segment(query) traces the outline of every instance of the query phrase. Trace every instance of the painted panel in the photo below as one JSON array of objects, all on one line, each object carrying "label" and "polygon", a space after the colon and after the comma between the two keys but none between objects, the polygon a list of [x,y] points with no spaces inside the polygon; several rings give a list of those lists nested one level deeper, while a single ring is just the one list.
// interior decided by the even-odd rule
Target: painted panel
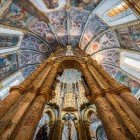
[{"label": "painted panel", "polygon": [[122,72],[120,71],[119,70],[115,77],[116,80],[120,83],[129,87],[130,87],[131,91],[134,95],[137,93],[140,88],[140,83],[139,83],[132,79],[128,76]]},{"label": "painted panel", "polygon": [[17,36],[6,34],[0,34],[0,49],[2,47],[6,48],[4,47],[13,47],[17,45],[19,41],[19,37]]},{"label": "painted panel", "polygon": [[92,42],[86,50],[86,53],[92,55],[92,54],[105,49],[112,48],[118,48],[120,47],[116,36],[114,33],[115,32],[109,31],[105,33],[100,36],[96,39],[95,38],[94,42]]},{"label": "painted panel", "polygon": [[59,6],[58,0],[43,0],[43,1],[47,7],[49,9],[53,9]]},{"label": "painted panel", "polygon": [[81,7],[86,10],[91,11],[95,9],[97,5],[102,1],[100,0],[86,0],[86,1],[84,0],[80,0],[80,3],[79,0],[70,0],[70,4],[75,7]]},{"label": "painted panel", "polygon": [[37,20],[39,19],[35,19],[28,27],[31,31],[35,32],[39,35],[44,39],[45,39],[48,44],[53,47],[56,47],[57,43],[57,41],[54,34],[53,33],[49,25],[48,26],[45,22],[41,21]]},{"label": "painted panel", "polygon": [[72,46],[77,46],[75,45],[79,44],[80,38],[85,25],[85,23],[87,20],[89,13],[88,11],[84,10],[80,10],[77,8],[72,8],[69,14],[70,16],[70,26],[69,24],[70,32],[70,42]]},{"label": "painted panel", "polygon": [[122,28],[117,30],[118,36],[119,34],[120,42],[121,46],[125,48],[126,49],[131,49],[140,51],[140,24],[136,25],[129,27]]},{"label": "painted panel", "polygon": [[25,35],[21,43],[21,44],[20,48],[23,49],[29,49],[38,51],[42,53],[46,53],[44,54],[49,55],[51,53],[49,48],[47,48],[49,47],[45,45],[41,40],[36,37],[32,35],[28,34],[29,35]]},{"label": "painted panel", "polygon": [[119,49],[108,49],[110,50],[106,50],[99,52],[98,53],[93,55],[92,58],[96,60],[99,64],[104,64],[105,63],[116,66],[119,66],[120,56],[120,54]]},{"label": "painted panel", "polygon": [[35,64],[42,63],[43,60],[47,59],[46,56],[45,56],[42,54],[38,52],[29,50],[19,50],[19,67],[21,68],[26,66],[30,64]]},{"label": "painted panel", "polygon": [[15,52],[14,54],[2,55],[0,55],[0,80],[4,79],[5,78],[18,70],[17,58],[17,54]]},{"label": "painted panel", "polygon": [[28,25],[26,24],[28,24],[35,18],[24,10],[26,9],[23,9],[20,5],[13,3],[12,3],[8,9],[3,14],[0,18],[0,23],[2,23],[8,25],[19,27],[24,27]]},{"label": "painted panel", "polygon": [[56,11],[58,12],[54,12],[48,13],[48,17],[51,23],[53,28],[54,28],[55,31],[57,36],[58,36],[58,41],[59,39],[60,44],[65,45],[68,43],[68,38],[67,23],[67,11],[64,9],[60,10]]},{"label": "painted panel", "polygon": [[38,65],[30,65],[22,69],[22,73],[24,78],[28,77],[32,72],[34,72]]},{"label": "painted panel", "polygon": [[88,21],[84,32],[82,36],[81,43],[80,42],[81,46],[80,45],[81,49],[84,49],[92,40],[94,38],[99,34],[108,28],[108,25],[101,20],[97,15],[93,14],[94,15],[90,17]]}]

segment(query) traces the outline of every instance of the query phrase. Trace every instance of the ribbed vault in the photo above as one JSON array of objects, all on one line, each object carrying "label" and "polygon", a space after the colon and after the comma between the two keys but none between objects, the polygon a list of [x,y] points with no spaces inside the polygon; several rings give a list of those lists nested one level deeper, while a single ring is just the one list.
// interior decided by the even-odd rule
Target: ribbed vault
[{"label": "ribbed vault", "polygon": [[[140,51],[140,49],[136,43],[135,45],[133,40],[133,45],[128,45],[123,36],[123,30],[114,28],[110,26],[94,12],[97,6],[105,0],[100,0],[83,2],[80,0],[74,0],[68,1],[59,5],[59,7],[57,3],[51,3],[50,4],[48,0],[44,0],[47,7],[47,9],[43,8],[43,6],[41,2],[37,4],[38,0],[27,0],[27,3],[23,0],[18,0],[8,1],[9,0],[3,2],[1,6],[5,11],[0,13],[0,26],[4,28],[11,28],[15,30],[21,30],[24,34],[21,43],[17,51],[15,60],[17,64],[16,68],[14,72],[20,70],[26,78],[42,61],[48,58],[51,53],[55,51],[58,46],[65,47],[68,45],[75,47],[79,47],[92,57],[98,61],[98,63],[102,64],[107,71],[114,77],[120,70],[120,53],[122,49],[132,50]],[[128,33],[131,29],[130,36],[131,36],[134,30],[140,30],[138,25],[134,27],[133,26],[128,28]],[[6,75],[4,78],[9,75]]]}]

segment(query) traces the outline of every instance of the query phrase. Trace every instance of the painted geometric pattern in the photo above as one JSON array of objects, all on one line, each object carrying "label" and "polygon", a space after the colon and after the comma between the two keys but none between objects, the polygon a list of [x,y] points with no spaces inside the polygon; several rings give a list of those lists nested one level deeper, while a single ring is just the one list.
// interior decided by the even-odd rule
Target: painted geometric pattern
[{"label": "painted geometric pattern", "polygon": [[105,64],[103,63],[113,65],[117,67],[119,66],[120,56],[120,54],[119,49],[110,49],[108,50],[104,50],[100,52],[98,52],[98,53],[93,55],[92,58],[96,60],[99,64]]},{"label": "painted geometric pattern", "polygon": [[122,28],[117,30],[118,35],[119,34],[121,46],[125,48],[126,49],[131,49],[140,51],[140,24],[137,25],[129,27]]},{"label": "painted geometric pattern", "polygon": [[82,34],[82,39],[80,45],[81,43],[81,48],[83,49],[87,46],[89,42],[99,34],[108,28],[108,25],[101,20],[97,15],[93,14],[93,16],[89,18],[88,22],[85,29],[83,36]]},{"label": "painted geometric pattern", "polygon": [[98,37],[94,42],[92,42],[86,50],[86,53],[92,55],[94,53],[98,52],[98,51],[110,48],[119,48],[120,46],[117,39],[116,34],[115,36],[114,32],[110,31],[107,31],[107,32]]},{"label": "painted geometric pattern", "polygon": [[25,65],[34,64],[42,63],[43,59],[44,60],[48,58],[44,55],[38,52],[29,50],[19,50],[19,67],[21,68],[27,66]]},{"label": "painted geometric pattern", "polygon": [[63,10],[60,10],[56,12],[54,12],[48,13],[48,17],[51,23],[53,28],[54,28],[55,31],[57,36],[58,36],[59,43],[63,45],[66,45],[68,42],[68,38],[67,23],[67,11],[65,9],[61,9]]},{"label": "painted geometric pattern", "polygon": [[38,51],[42,53],[46,53],[44,54],[49,55],[51,51],[50,50],[48,46],[47,46],[40,40],[36,37],[32,35],[28,34],[27,36],[26,34],[22,40],[21,47],[20,45],[21,49],[29,49]]},{"label": "painted geometric pattern", "polygon": [[30,65],[22,69],[22,74],[24,77],[25,78],[29,76],[27,75],[29,75],[33,72],[34,72],[38,65]]},{"label": "painted geometric pattern", "polygon": [[19,27],[24,27],[28,25],[34,18],[34,16],[30,15],[26,10],[19,5],[14,3],[11,3],[10,7],[3,13],[2,17],[0,17],[0,23],[1,23],[14,26]]},{"label": "painted geometric pattern", "polygon": [[118,71],[118,67],[116,67],[112,65],[106,64],[102,64],[103,68],[107,71],[105,72],[109,72],[107,73],[110,74],[114,79]]},{"label": "painted geometric pattern", "polygon": [[49,25],[48,26],[45,22],[41,21],[37,20],[39,19],[35,19],[28,27],[31,31],[35,32],[43,38],[44,38],[49,45],[50,46],[54,47],[52,48],[56,47],[57,43],[55,36],[52,32],[52,31]]},{"label": "painted geometric pattern", "polygon": [[73,7],[70,12],[69,14],[70,16],[70,24],[69,22],[70,26],[69,24],[70,32],[70,41],[72,46],[74,46],[78,44],[80,40],[81,35],[84,28],[84,26],[89,14],[89,12],[85,10],[80,10],[77,8],[75,8]]},{"label": "painted geometric pattern", "polygon": [[0,55],[0,80],[1,80],[5,78],[18,70],[17,58],[17,54],[15,53],[11,54],[5,55]]}]

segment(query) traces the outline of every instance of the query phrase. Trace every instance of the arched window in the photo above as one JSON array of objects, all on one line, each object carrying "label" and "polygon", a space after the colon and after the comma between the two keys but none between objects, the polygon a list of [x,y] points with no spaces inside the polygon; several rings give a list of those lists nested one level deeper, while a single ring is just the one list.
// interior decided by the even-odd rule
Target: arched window
[{"label": "arched window", "polygon": [[107,15],[110,17],[113,17],[128,9],[130,7],[124,2],[122,2],[122,3],[118,5],[112,9],[108,11]]},{"label": "arched window", "polygon": [[21,73],[19,72],[17,73],[11,77],[2,82],[3,89],[2,87],[0,90],[0,100],[3,100],[9,93],[9,91],[11,87],[19,85],[24,79]]},{"label": "arched window", "polygon": [[133,52],[129,51],[122,51],[120,57],[121,57],[120,61],[120,65],[121,69],[133,76],[137,78],[138,79],[140,79],[140,54],[138,53]]}]

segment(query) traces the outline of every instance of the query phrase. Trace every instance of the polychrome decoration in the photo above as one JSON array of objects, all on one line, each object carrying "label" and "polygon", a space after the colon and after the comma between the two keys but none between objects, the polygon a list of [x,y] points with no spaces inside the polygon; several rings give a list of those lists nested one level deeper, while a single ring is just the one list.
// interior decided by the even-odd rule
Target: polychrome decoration
[{"label": "polychrome decoration", "polygon": [[100,36],[91,43],[86,50],[86,53],[91,55],[98,52],[99,51],[112,48],[120,48],[120,46],[118,42],[117,38],[114,32],[110,31],[108,31],[106,32]]},{"label": "polychrome decoration", "polygon": [[132,93],[135,94],[137,93],[140,88],[140,84],[131,78],[127,75],[120,71],[119,70],[115,77],[116,80],[120,83],[129,87],[130,87]]},{"label": "polychrome decoration", "polygon": [[46,5],[48,9],[53,9],[59,6],[59,5],[58,1],[60,0],[43,0],[43,1]]},{"label": "polychrome decoration", "polygon": [[8,48],[12,47],[16,47],[16,45],[17,45],[19,41],[19,37],[15,35],[4,34],[0,34],[0,47],[4,48],[2,47],[6,48],[4,47],[10,47]]},{"label": "polychrome decoration", "polygon": [[119,35],[121,46],[125,48],[126,49],[131,49],[140,51],[140,24],[139,24],[137,25],[136,25],[129,27],[122,28],[117,30],[118,35]]},{"label": "polychrome decoration", "polygon": [[93,14],[94,15],[90,16],[86,26],[83,32],[83,36],[82,34],[81,39],[80,45],[81,49],[84,49],[92,40],[94,38],[99,34],[108,28],[108,25],[101,20],[97,15]]},{"label": "polychrome decoration", "polygon": [[28,27],[29,29],[30,30],[37,33],[39,35],[44,39],[45,39],[45,40],[48,44],[50,47],[55,48],[57,44],[57,41],[55,36],[53,32],[52,31],[51,27],[44,22],[42,21],[37,20],[39,19],[35,19],[31,24],[30,23]]},{"label": "polychrome decoration", "polygon": [[13,26],[18,27],[24,27],[28,25],[34,18],[34,16],[30,15],[26,10],[19,5],[14,3],[13,2],[10,6],[3,14],[0,18],[0,23],[3,23],[4,24]]},{"label": "polychrome decoration", "polygon": [[57,37],[58,35],[58,40],[60,44],[65,45],[69,44],[68,43],[68,37],[67,22],[67,11],[64,9],[54,12],[50,13],[48,13],[48,16],[53,28],[56,33]]},{"label": "polychrome decoration", "polygon": [[70,44],[73,46],[75,46],[79,43],[81,35],[85,25],[87,19],[89,14],[89,12],[85,10],[80,10],[77,8],[73,7],[70,11],[69,14],[69,18],[70,26],[69,24],[70,34]]},{"label": "polychrome decoration", "polygon": [[0,56],[0,80],[1,80],[12,74],[18,70],[17,58],[17,54],[13,53],[15,54],[1,55]]}]

